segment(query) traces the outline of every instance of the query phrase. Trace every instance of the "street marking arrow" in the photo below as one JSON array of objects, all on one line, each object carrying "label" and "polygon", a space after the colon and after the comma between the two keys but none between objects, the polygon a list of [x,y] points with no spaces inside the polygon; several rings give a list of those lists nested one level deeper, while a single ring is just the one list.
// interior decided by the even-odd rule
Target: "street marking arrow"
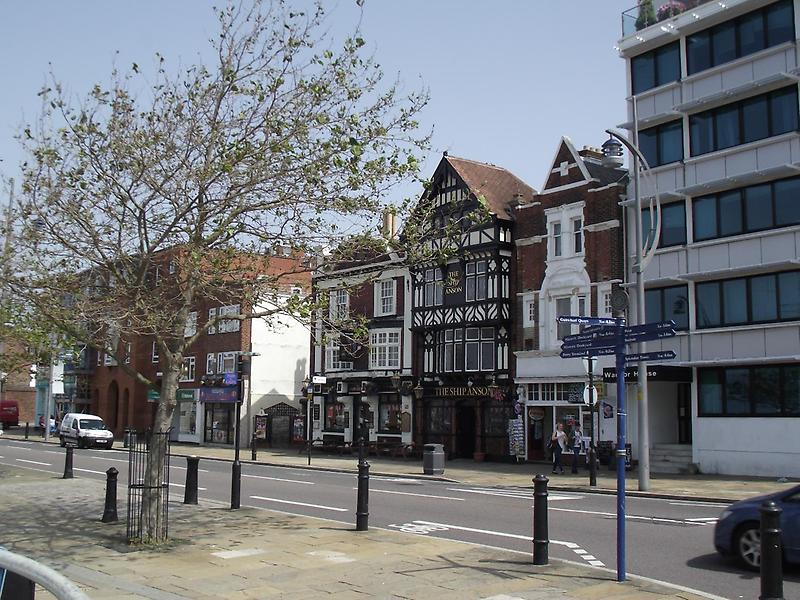
[{"label": "street marking arrow", "polygon": [[668,350],[670,351],[664,351],[650,352],[626,355],[624,360],[627,362],[654,361],[659,360],[668,360],[675,359],[676,355],[674,351]]}]

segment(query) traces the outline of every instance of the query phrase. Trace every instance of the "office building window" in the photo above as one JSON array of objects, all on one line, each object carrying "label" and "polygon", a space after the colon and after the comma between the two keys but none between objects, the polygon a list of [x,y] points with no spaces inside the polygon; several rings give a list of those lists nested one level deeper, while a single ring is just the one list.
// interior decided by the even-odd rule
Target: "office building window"
[{"label": "office building window", "polygon": [[727,191],[712,195],[695,198],[692,203],[693,208],[694,240],[699,241],[800,224],[800,204],[797,200],[800,196],[800,177],[789,178]]},{"label": "office building window", "polygon": [[660,86],[680,79],[680,53],[678,41],[637,56],[631,59],[632,94],[638,94],[652,88]]},{"label": "office building window", "polygon": [[466,301],[478,301],[487,299],[488,284],[487,275],[487,261],[468,262],[465,266],[465,295]]},{"label": "office building window", "polygon": [[697,283],[695,290],[696,294],[697,328],[703,328],[786,321],[800,319],[800,271],[789,271],[727,280]]},{"label": "office building window", "polygon": [[639,138],[639,146],[650,167],[654,167],[678,161],[683,160],[683,128],[682,121],[678,120],[640,131]]},{"label": "office building window", "polygon": [[797,85],[792,86],[690,116],[690,149],[692,157],[796,130],[798,129],[798,106]]},{"label": "office building window", "polygon": [[687,68],[690,75],[759,51],[794,39],[794,20],[791,0],[784,0],[722,23],[716,26],[687,37]]},{"label": "office building window", "polygon": [[674,320],[677,330],[687,330],[689,325],[688,320],[688,285],[679,285],[662,288],[651,289],[645,290],[645,319],[647,323]]},{"label": "office building window", "polygon": [[[669,204],[661,206],[661,225],[660,238],[658,242],[659,248],[686,244],[687,239],[686,230],[686,220],[685,203],[681,201],[676,203]],[[651,228],[651,213],[649,209],[644,209],[641,214],[642,216],[642,235],[643,241],[649,243],[650,239],[655,233]]]},{"label": "office building window", "polygon": [[779,416],[800,416],[800,365],[774,365],[716,368],[703,368],[698,370],[699,389],[698,406],[699,417],[716,416],[760,417]]}]

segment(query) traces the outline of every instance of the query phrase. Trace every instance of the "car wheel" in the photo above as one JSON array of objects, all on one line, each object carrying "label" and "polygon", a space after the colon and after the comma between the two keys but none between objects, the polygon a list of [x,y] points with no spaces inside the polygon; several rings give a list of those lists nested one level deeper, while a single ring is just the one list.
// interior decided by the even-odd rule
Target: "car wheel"
[{"label": "car wheel", "polygon": [[66,442],[64,436],[62,435],[59,436],[60,447],[62,447],[62,448],[66,446]]},{"label": "car wheel", "polygon": [[735,535],[735,544],[734,546],[738,560],[747,568],[751,570],[759,570],[761,559],[761,535],[758,522],[751,522],[740,526]]}]

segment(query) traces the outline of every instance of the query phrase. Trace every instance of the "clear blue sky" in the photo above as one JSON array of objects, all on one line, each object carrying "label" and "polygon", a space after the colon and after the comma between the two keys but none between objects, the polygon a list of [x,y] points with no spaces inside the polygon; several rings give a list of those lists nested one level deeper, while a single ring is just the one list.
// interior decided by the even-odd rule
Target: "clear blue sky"
[{"label": "clear blue sky", "polygon": [[[426,159],[423,175],[429,176],[443,152],[503,166],[539,190],[561,135],[568,135],[577,147],[602,144],[605,129],[625,121],[625,65],[613,48],[620,35],[620,12],[636,4],[633,0],[365,0],[362,34],[391,79],[397,72],[411,90],[423,83],[430,88],[431,100],[423,119],[426,127],[434,126],[433,151]],[[21,155],[13,137],[22,122],[34,120],[39,110],[38,93],[50,69],[73,93],[81,95],[96,82],[106,82],[114,61],[122,68],[135,61],[146,70],[152,65],[154,52],[161,52],[173,64],[188,65],[207,52],[207,41],[215,27],[211,0],[31,0],[5,2],[0,21],[0,51],[4,87],[0,97],[0,173],[17,177]],[[331,10],[332,28],[337,31],[351,30],[360,16],[355,0],[325,1]],[[411,195],[415,187],[398,191]]]}]

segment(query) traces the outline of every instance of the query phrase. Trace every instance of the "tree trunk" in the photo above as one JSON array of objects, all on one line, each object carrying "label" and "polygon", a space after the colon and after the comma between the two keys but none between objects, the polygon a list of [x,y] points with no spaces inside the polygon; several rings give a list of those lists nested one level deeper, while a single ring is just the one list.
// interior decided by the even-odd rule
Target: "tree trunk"
[{"label": "tree trunk", "polygon": [[169,489],[161,486],[164,480],[166,452],[168,441],[168,435],[176,402],[177,383],[181,363],[166,365],[162,382],[161,394],[149,443],[141,511],[142,543],[157,544],[167,540],[166,512],[163,508],[168,501]]}]

